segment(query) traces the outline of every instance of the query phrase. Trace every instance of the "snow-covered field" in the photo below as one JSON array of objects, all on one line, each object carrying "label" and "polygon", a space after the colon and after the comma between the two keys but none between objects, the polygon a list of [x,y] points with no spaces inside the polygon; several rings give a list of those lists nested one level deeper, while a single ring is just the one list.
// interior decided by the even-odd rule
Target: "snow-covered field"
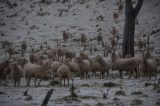
[{"label": "snow-covered field", "polygon": [[[0,41],[8,40],[13,42],[13,45],[16,47],[20,45],[22,41],[27,41],[28,45],[34,45],[35,49],[39,49],[41,42],[44,46],[46,41],[48,42],[47,46],[54,48],[56,47],[56,41],[58,38],[60,45],[66,45],[70,49],[75,50],[78,56],[79,52],[84,50],[79,41],[74,40],[80,38],[80,34],[84,33],[87,37],[87,48],[86,52],[88,53],[90,57],[94,57],[97,55],[103,56],[103,49],[94,38],[96,38],[98,31],[101,27],[103,37],[106,44],[110,45],[110,37],[112,36],[111,31],[113,25],[118,29],[120,38],[119,43],[123,42],[122,41],[124,26],[124,8],[122,13],[118,19],[118,23],[115,23],[113,19],[113,12],[117,12],[117,5],[118,0],[104,0],[103,2],[99,2],[99,0],[87,0],[83,5],[79,1],[81,0],[72,0],[68,3],[56,3],[55,0],[47,0],[52,2],[48,4],[39,3],[40,0],[8,0],[12,4],[16,2],[17,6],[10,6],[6,4],[6,0],[0,0]],[[133,106],[137,105],[148,106],[157,106],[155,104],[160,101],[160,93],[157,93],[157,90],[153,89],[155,85],[153,84],[158,82],[154,80],[147,81],[143,78],[133,79],[128,80],[126,76],[124,79],[116,78],[103,79],[93,78],[82,80],[74,76],[74,84],[76,88],[81,91],[78,94],[78,99],[74,100],[66,99],[70,94],[69,87],[54,86],[48,85],[50,81],[43,81],[40,87],[26,87],[25,78],[21,82],[21,86],[14,88],[10,83],[8,87],[0,86],[0,106],[40,106],[48,90],[53,89],[53,93],[48,104],[50,106],[118,106]],[[135,36],[137,38],[143,34],[150,34],[154,30],[160,29],[160,0],[144,0],[144,3],[138,17],[139,24],[136,25]],[[152,55],[157,58],[160,58],[160,32],[155,32],[157,33],[151,35],[150,42],[153,42],[153,48]],[[103,99],[102,91],[107,92],[108,87],[104,87],[103,84],[108,82],[112,82],[118,84],[118,86],[110,88],[108,95],[108,99]],[[65,43],[62,40],[62,30],[66,30],[73,35],[69,38],[69,42]],[[27,97],[22,94],[26,89],[31,96],[32,100],[26,100]],[[4,54],[4,50],[0,49],[0,61],[3,61],[6,57]],[[114,94],[119,90],[123,91],[127,94],[123,96]],[[96,48],[97,50],[90,53],[89,50],[90,46]],[[130,94],[134,92],[142,92],[138,95]],[[104,59],[110,60],[110,55]],[[150,86],[145,86],[146,83],[151,83]],[[28,53],[30,50],[30,46],[27,49]],[[160,78],[160,74],[158,74],[158,78]]]}]

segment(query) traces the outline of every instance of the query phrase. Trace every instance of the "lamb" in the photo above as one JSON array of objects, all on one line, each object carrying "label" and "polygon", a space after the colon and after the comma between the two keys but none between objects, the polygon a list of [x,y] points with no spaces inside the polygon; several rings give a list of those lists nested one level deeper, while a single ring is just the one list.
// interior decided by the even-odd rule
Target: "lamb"
[{"label": "lamb", "polygon": [[63,61],[63,56],[64,58],[65,54],[68,50],[68,49],[64,47],[60,47],[60,49],[59,47],[57,52],[58,56],[58,59],[60,59],[60,57]]},{"label": "lamb", "polygon": [[138,41],[138,47],[140,51],[140,54],[143,47],[144,49],[146,46],[146,40],[141,38],[139,38]]},{"label": "lamb", "polygon": [[[29,63],[25,65],[24,64],[24,69],[26,80],[27,86],[31,85],[30,84],[30,82],[31,78],[35,78],[35,86],[40,85],[41,80],[47,77],[48,77],[48,73],[49,63],[47,62],[44,64],[40,65]],[[39,83],[38,84],[36,83],[38,78],[40,79]]]},{"label": "lamb", "polygon": [[89,59],[88,54],[84,52],[81,52],[80,54],[80,58],[83,59]]},{"label": "lamb", "polygon": [[27,46],[27,45],[25,41],[21,44],[22,54],[23,56],[24,54],[25,50],[26,52]]},{"label": "lamb", "polygon": [[80,70],[79,64],[78,63],[67,60],[66,59],[65,63],[70,69],[71,72],[77,74],[79,74]]},{"label": "lamb", "polygon": [[0,84],[1,82],[4,78],[4,76],[3,78],[5,68],[7,68],[8,67],[10,63],[9,60],[7,60],[1,63],[0,64]]},{"label": "lamb", "polygon": [[63,39],[65,43],[68,42],[69,36],[69,32],[63,31]]},{"label": "lamb", "polygon": [[48,57],[51,59],[53,58],[55,61],[56,58],[58,49],[57,48],[53,48],[51,49],[46,51]]},{"label": "lamb", "polygon": [[113,15],[114,20],[116,23],[118,16],[119,18],[119,14],[114,12]]},{"label": "lamb", "polygon": [[15,53],[16,52],[14,47],[10,47],[6,49],[6,51],[9,55],[9,58],[11,58]]},{"label": "lamb", "polygon": [[30,55],[29,59],[30,57],[30,62],[33,63],[38,63],[40,60],[40,58],[38,54],[37,53],[34,53],[30,54]]},{"label": "lamb", "polygon": [[76,57],[76,52],[74,51],[69,50],[65,53],[65,57],[66,59],[70,58],[71,59]]},{"label": "lamb", "polygon": [[11,76],[14,82],[14,86],[20,86],[20,81],[21,79],[24,75],[22,67],[15,62],[14,62],[10,64],[11,74]]},{"label": "lamb", "polygon": [[83,60],[80,58],[76,58],[77,63],[79,64],[80,70],[80,78],[83,79],[85,78],[83,77],[88,78],[89,77],[88,74],[91,70],[91,65],[89,60]]},{"label": "lamb", "polygon": [[112,47],[111,48],[112,50],[117,48],[118,40],[116,37],[112,37],[111,39],[111,43]]},{"label": "lamb", "polygon": [[154,73],[155,79],[156,81],[157,77],[157,64],[156,60],[152,59],[147,56],[149,54],[145,53],[143,56],[143,58],[140,65],[140,72],[141,70],[144,74],[145,75],[149,77],[149,81],[151,78],[151,74],[152,76]]},{"label": "lamb", "polygon": [[81,44],[86,44],[87,38],[85,34],[81,34],[81,39],[80,37]]},{"label": "lamb", "polygon": [[65,82],[66,78],[68,82],[68,87],[69,85],[70,71],[70,69],[67,65],[63,64],[58,68],[57,72],[59,79],[60,77],[60,82],[62,85],[62,80],[64,80],[64,85],[65,87]]},{"label": "lamb", "polygon": [[58,61],[53,61],[55,62],[51,62],[51,68],[53,75],[53,80],[55,76],[56,76],[58,68],[62,65],[62,63]]},{"label": "lamb", "polygon": [[120,77],[123,78],[122,74],[124,70],[125,71],[130,71],[130,75],[129,77],[130,79],[134,70],[136,74],[136,79],[137,77],[137,73],[139,69],[140,60],[138,56],[137,57],[135,56],[136,57],[126,58],[119,58],[115,57],[115,53],[112,53],[113,58],[112,56],[113,60],[112,67],[112,70],[117,70],[115,69],[119,70],[120,74]]},{"label": "lamb", "polygon": [[103,41],[103,37],[100,32],[97,37],[98,43],[99,45],[101,41],[102,43]]},{"label": "lamb", "polygon": [[96,74],[95,73],[99,71],[99,63],[95,61],[91,60],[90,61],[91,65],[92,77]]},{"label": "lamb", "polygon": [[30,60],[25,57],[20,57],[16,59],[17,64],[21,66],[21,67],[25,67],[23,66],[29,62],[29,61]]},{"label": "lamb", "polygon": [[112,33],[113,37],[117,37],[115,38],[119,39],[118,35],[118,31],[113,25],[112,29]]},{"label": "lamb", "polygon": [[105,72],[107,72],[107,79],[109,75],[109,71],[111,68],[111,64],[110,64],[105,61],[104,60],[101,56],[97,56],[96,60],[99,64],[100,76],[100,78],[104,78]]},{"label": "lamb", "polygon": [[123,8],[123,6],[122,1],[118,7],[119,12],[121,15]]}]

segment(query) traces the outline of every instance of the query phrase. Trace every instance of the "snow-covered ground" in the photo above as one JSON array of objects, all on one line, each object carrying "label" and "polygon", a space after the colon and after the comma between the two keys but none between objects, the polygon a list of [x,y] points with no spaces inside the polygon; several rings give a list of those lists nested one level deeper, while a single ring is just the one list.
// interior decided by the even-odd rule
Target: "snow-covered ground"
[{"label": "snow-covered ground", "polygon": [[[111,31],[113,25],[118,29],[120,38],[119,43],[121,43],[123,35],[124,25],[124,8],[122,13],[118,19],[118,23],[115,23],[113,19],[113,12],[117,12],[117,5],[118,0],[104,0],[103,2],[99,2],[99,0],[87,0],[83,5],[79,1],[81,0],[72,0],[68,3],[56,3],[55,0],[48,0],[53,2],[49,4],[43,4],[38,2],[41,0],[8,0],[12,5],[14,2],[18,5],[12,8],[8,5],[7,5],[5,0],[0,0],[0,41],[8,40],[13,42],[14,46],[20,45],[23,40],[27,41],[29,45],[34,45],[35,49],[38,49],[41,43],[48,42],[48,46],[52,47],[52,48],[56,47],[56,39],[58,39],[61,45],[67,45],[68,48],[74,50],[78,53],[83,50],[83,48],[80,43],[74,40],[80,38],[80,34],[84,33],[88,37],[87,41],[88,49],[85,51],[88,52],[90,57],[93,57],[97,55],[103,55],[102,46],[97,44],[99,43],[93,38],[96,38],[98,29],[102,29],[102,33],[105,43],[110,44],[110,37],[112,36]],[[34,86],[29,87],[25,87],[25,81],[23,78],[21,87],[13,87],[10,83],[8,87],[0,86],[0,106],[15,106],[20,105],[29,106],[40,105],[46,93],[49,89],[53,88],[53,93],[51,97],[48,105],[51,106],[91,106],[118,106],[116,105],[125,106],[135,106],[133,102],[134,99],[142,100],[142,104],[139,105],[148,106],[154,106],[156,102],[160,101],[160,95],[157,91],[153,89],[154,85],[153,83],[157,83],[157,81],[151,80],[152,81],[147,81],[142,78],[136,79],[133,78],[129,80],[126,78],[122,79],[116,78],[102,79],[94,78],[83,80],[78,79],[80,78],[74,78],[74,84],[80,91],[78,94],[78,101],[70,101],[63,98],[69,95],[69,87],[52,86],[48,85],[50,81],[46,81],[41,84],[43,86],[35,88]],[[136,25],[135,36],[136,38],[140,36],[144,33],[148,35],[154,30],[160,29],[160,0],[144,0],[144,3],[138,17],[139,24]],[[160,32],[151,35],[150,40],[153,44],[154,49],[152,53],[154,57],[160,57]],[[119,84],[119,86],[111,88],[108,95],[108,99],[103,99],[101,89],[105,92],[109,89],[102,85],[107,82],[113,82]],[[72,37],[69,38],[69,42],[65,43],[62,40],[62,30],[66,30],[72,34]],[[32,100],[27,101],[25,96],[23,96],[23,92],[28,89],[28,94],[32,96]],[[119,90],[126,92],[126,96],[118,96],[114,93]],[[2,49],[0,49],[0,62],[6,58]],[[89,49],[91,45],[98,50],[91,53],[89,53]],[[139,95],[131,95],[132,92],[139,92],[139,91],[143,93]],[[144,86],[146,82],[151,83],[151,86],[147,87]],[[110,59],[110,54],[109,56],[105,59]],[[27,49],[30,50],[29,46]],[[160,78],[160,75],[157,76]]]}]

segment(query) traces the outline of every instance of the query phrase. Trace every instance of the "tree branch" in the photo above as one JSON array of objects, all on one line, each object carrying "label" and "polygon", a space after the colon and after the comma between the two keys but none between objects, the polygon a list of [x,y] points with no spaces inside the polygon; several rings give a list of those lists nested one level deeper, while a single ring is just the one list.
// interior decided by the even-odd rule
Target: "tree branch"
[{"label": "tree branch", "polygon": [[[133,9],[132,1],[130,0],[125,0],[126,2],[126,7],[127,9],[131,8],[132,11]],[[128,7],[127,8],[127,6],[128,6]]]},{"label": "tree branch", "polygon": [[134,15],[136,18],[142,6],[143,2],[143,0],[138,0],[136,7],[134,9]]}]

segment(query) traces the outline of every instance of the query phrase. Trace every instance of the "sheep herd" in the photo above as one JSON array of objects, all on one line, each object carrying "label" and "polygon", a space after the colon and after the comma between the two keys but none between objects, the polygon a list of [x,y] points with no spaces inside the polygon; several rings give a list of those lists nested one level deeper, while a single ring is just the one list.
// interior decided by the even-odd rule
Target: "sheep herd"
[{"label": "sheep herd", "polygon": [[[42,80],[56,80],[58,79],[62,86],[63,81],[65,86],[67,80],[69,86],[69,80],[78,77],[81,79],[86,79],[91,77],[95,78],[98,74],[100,79],[109,78],[113,70],[118,70],[121,78],[123,78],[123,72],[126,72],[130,76],[127,78],[131,78],[135,74],[135,78],[144,77],[150,79],[153,75],[157,80],[157,61],[153,57],[150,50],[146,48],[146,41],[143,36],[143,38],[138,38],[137,46],[139,49],[139,53],[132,57],[129,53],[123,58],[117,47],[119,38],[118,30],[114,27],[112,27],[110,42],[111,47],[105,45],[103,39],[101,32],[98,33],[96,39],[99,46],[100,42],[103,44],[102,47],[106,47],[105,51],[104,56],[98,55],[91,58],[88,53],[85,52],[85,50],[80,52],[75,51],[69,48],[65,45],[62,45],[57,43],[57,47],[51,48],[43,47],[41,43],[40,50],[29,52],[26,51],[27,47],[27,42],[24,41],[20,46],[21,48],[21,56],[19,55],[14,56],[16,48],[11,46],[13,45],[7,41],[3,41],[1,46],[9,55],[8,59],[0,63],[0,83],[4,82],[5,84],[10,81],[14,83],[14,86],[19,86],[22,77],[26,79],[26,85],[30,87],[30,82],[33,78],[34,82],[34,86],[39,86]],[[62,36],[63,43],[68,43],[71,35],[68,31],[63,31]],[[81,46],[86,46],[87,42],[87,38],[85,34],[82,33],[80,38]],[[110,59],[111,61],[106,60]],[[107,59],[105,58],[103,57],[107,57]]]},{"label": "sheep herd", "polygon": [[34,82],[34,86],[39,86],[42,80],[46,79],[48,80],[52,80],[59,79],[61,85],[64,81],[64,87],[66,84],[66,80],[68,83],[68,87],[69,85],[69,80],[75,77],[80,77],[80,79],[86,79],[92,77],[90,76],[94,77],[99,74],[99,78],[107,78],[110,76],[110,72],[115,70],[119,70],[120,77],[122,77],[124,71],[128,73],[130,79],[133,74],[135,74],[135,78],[142,76],[143,76],[150,79],[154,74],[156,80],[157,77],[157,64],[155,60],[156,59],[151,58],[150,53],[149,51],[146,51],[141,54],[137,54],[133,57],[129,56],[131,55],[126,55],[126,57],[122,58],[120,54],[117,53],[115,45],[112,47],[111,58],[111,63],[110,61],[106,61],[102,56],[98,55],[94,58],[90,58],[87,53],[83,52],[81,52],[77,57],[75,51],[71,50],[66,47],[50,48],[51,49],[43,48],[43,49],[39,51],[34,53],[30,53],[30,56],[28,57],[24,55],[15,58],[11,58],[7,60],[0,63],[0,83],[10,81],[14,83],[14,86],[18,86],[20,85],[20,81],[23,76],[26,80],[26,85],[30,87],[30,82],[33,78]]}]

